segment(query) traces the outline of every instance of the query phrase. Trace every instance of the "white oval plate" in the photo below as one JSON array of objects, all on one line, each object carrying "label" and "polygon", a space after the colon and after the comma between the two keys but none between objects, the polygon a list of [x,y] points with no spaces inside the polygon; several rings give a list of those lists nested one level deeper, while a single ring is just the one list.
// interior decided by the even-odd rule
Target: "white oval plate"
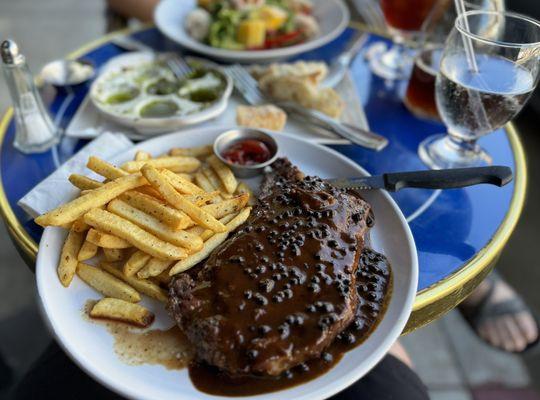
[{"label": "white oval plate", "polygon": [[[44,315],[59,343],[76,363],[99,382],[122,395],[134,399],[150,400],[195,399],[213,399],[218,398],[198,391],[192,384],[186,370],[167,370],[163,367],[153,365],[131,366],[122,363],[113,350],[114,339],[103,326],[83,319],[82,311],[88,299],[98,299],[102,297],[76,277],[69,288],[64,288],[59,281],[56,270],[65,233],[61,228],[45,228],[39,248],[36,271],[39,298]],[[373,247],[387,256],[393,267],[393,291],[386,313],[377,328],[364,343],[346,354],[340,362],[325,374],[314,380],[286,390],[254,396],[258,400],[313,400],[327,398],[350,385],[367,373],[386,353],[401,333],[409,317],[417,289],[418,273],[417,254],[413,238],[403,215],[395,203],[386,192],[379,191],[365,191],[365,198],[373,205],[376,221],[371,233]],[[331,149],[285,134],[274,134],[280,148],[280,156],[286,156],[306,173],[323,177],[354,176],[366,176],[367,172],[350,160]],[[131,159],[137,150],[144,150],[158,156],[175,146],[196,146],[212,143],[224,128],[207,128],[166,135],[140,143],[114,160],[117,164]],[[165,328],[173,324],[164,311],[164,306],[145,298],[142,303],[156,312],[156,321],[152,328]]]},{"label": "white oval plate", "polygon": [[188,49],[215,59],[231,62],[249,63],[260,62],[269,62],[294,56],[307,51],[313,50],[326,44],[340,35],[348,25],[350,18],[349,11],[343,0],[312,0],[314,5],[313,14],[320,26],[320,33],[317,37],[296,45],[281,48],[264,50],[247,50],[239,51],[223,49],[212,47],[196,40],[189,35],[185,28],[185,20],[190,11],[196,7],[196,0],[161,0],[154,13],[154,21],[159,30],[170,39]]},{"label": "white oval plate", "polygon": [[208,107],[198,112],[180,116],[174,116],[163,118],[147,118],[132,116],[127,116],[112,112],[100,102],[96,100],[96,92],[103,79],[109,74],[119,70],[124,67],[137,65],[142,63],[151,62],[154,58],[154,54],[147,52],[130,52],[113,58],[107,62],[100,72],[100,76],[93,82],[90,88],[89,95],[90,99],[95,107],[107,118],[114,122],[124,126],[132,128],[142,135],[150,136],[166,132],[170,132],[188,126],[200,123],[217,117],[223,113],[227,107],[233,88],[232,80],[226,74],[222,74],[226,80],[227,85],[221,97]]}]

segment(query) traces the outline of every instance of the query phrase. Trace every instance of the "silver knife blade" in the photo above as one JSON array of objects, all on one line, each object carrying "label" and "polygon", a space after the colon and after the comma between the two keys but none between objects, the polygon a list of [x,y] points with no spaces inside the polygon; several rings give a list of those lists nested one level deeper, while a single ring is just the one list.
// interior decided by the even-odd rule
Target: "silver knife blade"
[{"label": "silver knife blade", "polygon": [[329,182],[334,186],[338,188],[350,188],[360,190],[383,189],[385,188],[385,180],[383,175],[376,176],[371,176],[359,178],[348,178],[328,179]]}]

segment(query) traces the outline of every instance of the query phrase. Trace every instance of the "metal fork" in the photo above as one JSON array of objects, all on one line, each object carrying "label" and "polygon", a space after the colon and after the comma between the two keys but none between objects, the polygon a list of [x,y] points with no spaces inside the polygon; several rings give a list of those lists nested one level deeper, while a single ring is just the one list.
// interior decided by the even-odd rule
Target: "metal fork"
[{"label": "metal fork", "polygon": [[367,23],[367,25],[377,30],[382,32],[386,31],[386,25],[385,20],[380,7],[377,3],[372,0],[353,0],[353,3],[357,12],[361,15],[362,19]]},{"label": "metal fork", "polygon": [[170,53],[166,55],[165,54],[164,59],[167,65],[176,77],[178,80],[183,78],[192,72],[192,68],[189,66],[185,60],[176,54]]},{"label": "metal fork", "polygon": [[362,32],[357,34],[347,45],[346,50],[337,57],[329,66],[328,73],[322,84],[323,86],[334,87],[342,81],[352,62],[367,40],[367,34]]},{"label": "metal fork", "polygon": [[379,151],[383,149],[388,143],[387,139],[375,133],[356,127],[350,125],[346,125],[318,111],[306,108],[292,102],[268,100],[261,91],[258,86],[258,82],[242,66],[235,64],[225,69],[225,71],[231,78],[234,82],[234,86],[249,104],[254,105],[258,105],[265,102],[270,102],[280,107],[293,116],[312,125],[331,131],[361,146]]}]

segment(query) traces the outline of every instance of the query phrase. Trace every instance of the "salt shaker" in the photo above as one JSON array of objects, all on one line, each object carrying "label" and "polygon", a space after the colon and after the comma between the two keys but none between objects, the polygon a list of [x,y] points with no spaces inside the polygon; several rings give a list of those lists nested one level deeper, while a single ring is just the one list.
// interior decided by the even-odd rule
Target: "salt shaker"
[{"label": "salt shaker", "polygon": [[16,124],[16,130],[14,146],[23,153],[40,153],[46,151],[58,142],[60,138],[60,132],[56,128],[43,104],[41,97],[34,83],[32,75],[29,69],[24,56],[19,51],[17,44],[11,40],[6,40],[1,43],[0,48],[1,57],[3,62],[2,67],[5,79],[12,99]]}]

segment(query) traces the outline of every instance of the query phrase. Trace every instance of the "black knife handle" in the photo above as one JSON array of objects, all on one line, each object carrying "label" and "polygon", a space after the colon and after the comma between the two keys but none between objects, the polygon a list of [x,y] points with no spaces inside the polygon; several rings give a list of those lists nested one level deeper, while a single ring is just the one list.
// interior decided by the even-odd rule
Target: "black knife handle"
[{"label": "black knife handle", "polygon": [[460,188],[480,184],[491,184],[501,187],[512,181],[513,176],[512,171],[509,167],[503,166],[489,166],[485,167],[462,168],[437,170],[415,171],[384,174],[385,184],[385,189],[389,191],[397,191],[403,188],[414,188],[445,189]]}]

